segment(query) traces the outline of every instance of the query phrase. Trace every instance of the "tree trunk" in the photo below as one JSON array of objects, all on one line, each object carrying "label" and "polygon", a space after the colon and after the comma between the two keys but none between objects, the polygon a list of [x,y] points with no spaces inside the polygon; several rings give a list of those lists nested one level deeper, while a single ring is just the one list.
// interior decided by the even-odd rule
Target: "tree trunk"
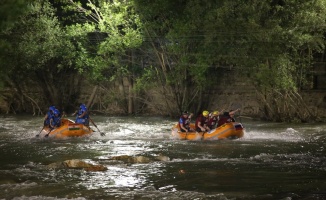
[{"label": "tree trunk", "polygon": [[96,94],[98,88],[97,84],[93,89],[92,93],[88,100],[87,105],[86,104],[87,108],[91,109],[90,108],[90,106],[91,106]]},{"label": "tree trunk", "polygon": [[133,103],[134,105],[133,99],[134,101],[133,94],[133,85],[132,78],[130,77],[126,80],[128,80],[128,114],[133,114],[134,112],[134,107]]}]

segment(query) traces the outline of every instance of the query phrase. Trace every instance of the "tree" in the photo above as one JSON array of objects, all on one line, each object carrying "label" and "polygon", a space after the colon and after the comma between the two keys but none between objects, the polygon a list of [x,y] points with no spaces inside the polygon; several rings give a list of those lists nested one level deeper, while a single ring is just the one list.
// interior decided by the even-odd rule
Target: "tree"
[{"label": "tree", "polygon": [[304,121],[316,118],[302,100],[299,93],[300,89],[307,81],[307,74],[311,70],[314,53],[324,50],[325,40],[323,39],[325,31],[325,1],[252,1],[248,4],[241,1],[225,1],[222,7],[215,10],[215,12],[208,12],[208,23],[205,23],[205,30],[224,30],[219,32],[212,31],[208,38],[210,38],[209,43],[218,42],[220,45],[210,48],[211,52],[217,54],[215,62],[220,62],[226,59],[229,64],[236,66],[247,75],[255,86],[260,97],[262,105],[262,112],[265,118],[269,120],[285,121],[289,120],[298,119]]},{"label": "tree", "polygon": [[[159,94],[155,95],[164,100],[164,105],[156,105],[157,109],[164,111],[168,110],[169,115],[175,115],[179,113],[183,110],[189,109],[197,111],[208,106],[208,99],[203,96],[206,92],[207,82],[209,82],[207,71],[211,64],[209,60],[203,59],[201,48],[203,42],[205,38],[201,29],[201,20],[204,16],[206,5],[208,3],[207,8],[211,3],[208,1],[203,3],[183,0],[173,1],[156,2],[144,0],[136,0],[137,10],[141,14],[148,45],[144,47],[150,49],[152,67],[146,70],[152,70],[153,79],[158,84],[151,84],[155,88],[159,88]],[[141,84],[141,81],[146,79],[140,78],[137,83]],[[153,57],[157,58],[154,61]],[[146,76],[148,79],[148,72]]]},{"label": "tree", "polygon": [[12,26],[6,30],[2,31],[2,41],[9,41],[10,46],[6,48],[5,53],[1,55],[1,69],[5,69],[7,73],[4,79],[7,87],[11,88],[12,93],[4,94],[8,102],[12,103],[13,111],[18,110],[30,110],[27,108],[32,107],[35,113],[35,109],[42,113],[43,104],[39,103],[52,104],[62,108],[66,107],[69,102],[74,103],[73,97],[78,95],[80,81],[81,77],[75,73],[78,72],[74,69],[77,65],[75,59],[78,50],[71,40],[69,36],[61,26],[54,14],[54,8],[47,2],[37,0],[29,4],[29,10],[18,18]]},{"label": "tree", "polygon": [[[28,10],[28,5],[26,1],[22,0],[4,0],[0,2],[0,30],[4,31],[12,27],[16,20]],[[8,42],[4,41],[5,40],[0,40],[0,55],[4,55],[5,53],[5,49],[7,49],[9,45]],[[0,86],[2,86],[3,82],[6,72],[5,68],[0,68]]]},{"label": "tree", "polygon": [[[110,1],[96,0],[85,3],[77,1],[69,0],[67,9],[83,15],[76,19],[86,19],[82,23],[74,24],[68,28],[76,33],[91,34],[93,35],[92,39],[95,41],[93,45],[94,55],[88,57],[81,62],[93,69],[92,78],[97,81],[106,80],[116,80],[121,82],[121,92],[119,97],[121,102],[125,103],[126,110],[130,115],[133,111],[133,79],[135,68],[138,66],[133,66],[134,50],[142,44],[141,24],[138,16],[135,12],[132,1],[122,0],[114,0]],[[123,80],[127,80],[126,82],[129,88],[126,92],[123,86]]]},{"label": "tree", "polygon": [[[173,87],[172,93],[176,94],[180,91],[189,98],[185,90],[175,88],[187,88],[187,81],[191,80],[192,89],[210,87],[205,83],[210,83],[211,78],[209,72],[217,71],[224,66],[233,66],[238,73],[242,71],[242,76],[247,76],[255,86],[261,100],[262,112],[266,119],[281,121],[297,119],[304,121],[315,118],[301,99],[299,92],[300,88],[307,80],[306,76],[312,65],[313,53],[323,51],[325,42],[323,38],[325,31],[325,2],[321,0],[317,1],[296,1],[292,0],[286,1],[256,1],[244,2],[240,0],[215,2],[198,0],[171,2],[153,2],[145,0],[137,0],[138,6],[148,29],[148,37],[152,39],[152,43],[159,55],[157,59],[160,64],[162,73],[164,77],[160,85]],[[179,108],[188,107],[189,104],[179,104]],[[178,102],[177,97],[174,102]],[[200,99],[196,99],[199,104]]]}]

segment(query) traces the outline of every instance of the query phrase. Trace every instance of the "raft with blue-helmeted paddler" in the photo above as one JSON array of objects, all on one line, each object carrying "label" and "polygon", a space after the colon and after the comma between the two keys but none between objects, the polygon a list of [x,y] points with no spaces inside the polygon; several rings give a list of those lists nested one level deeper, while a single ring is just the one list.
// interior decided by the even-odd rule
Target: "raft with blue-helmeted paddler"
[{"label": "raft with blue-helmeted paddler", "polygon": [[39,135],[39,137],[44,137],[59,138],[74,137],[78,137],[85,136],[89,135],[94,132],[90,127],[85,125],[76,123],[70,119],[62,118],[60,127],[59,127],[52,129],[48,127],[43,128],[43,129]]}]

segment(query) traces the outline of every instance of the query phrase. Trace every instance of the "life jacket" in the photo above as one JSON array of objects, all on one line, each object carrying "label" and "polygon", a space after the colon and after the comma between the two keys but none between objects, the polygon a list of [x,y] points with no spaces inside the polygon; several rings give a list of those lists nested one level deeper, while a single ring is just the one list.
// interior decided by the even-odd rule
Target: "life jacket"
[{"label": "life jacket", "polygon": [[223,116],[219,119],[218,124],[218,126],[220,126],[226,123],[228,123],[228,117],[224,116]]},{"label": "life jacket", "polygon": [[186,128],[190,128],[190,118],[188,117],[185,122],[185,126]]},{"label": "life jacket", "polygon": [[188,117],[186,118],[182,116],[184,115],[182,115],[179,120],[179,121],[178,125],[180,130],[181,130],[181,124],[182,124],[184,128],[189,129],[190,127],[190,121]]},{"label": "life jacket", "polygon": [[227,112],[225,113],[221,116],[221,117],[218,122],[218,126],[220,126],[226,123],[235,122],[235,119],[230,116],[228,112]]},{"label": "life jacket", "polygon": [[208,117],[204,117],[201,113],[197,118],[195,123],[195,127],[196,129],[200,127],[198,127],[199,121],[201,124],[201,126],[207,125],[208,123],[208,119],[209,121]]},{"label": "life jacket", "polygon": [[47,118],[46,118],[44,122],[44,126],[46,126],[50,125],[50,121],[52,117],[52,112],[49,110],[46,115]]},{"label": "life jacket", "polygon": [[[88,126],[89,122],[89,116],[87,108],[85,105],[86,104],[81,104],[80,109],[78,111],[76,118],[75,123],[83,124]],[[79,116],[84,115],[81,117]]]},{"label": "life jacket", "polygon": [[208,124],[209,128],[211,129],[217,124],[218,120],[218,116],[214,116],[210,118]]},{"label": "life jacket", "polygon": [[60,127],[61,123],[61,119],[59,110],[56,109],[54,112],[54,114],[52,116],[52,121],[51,126],[54,127]]}]

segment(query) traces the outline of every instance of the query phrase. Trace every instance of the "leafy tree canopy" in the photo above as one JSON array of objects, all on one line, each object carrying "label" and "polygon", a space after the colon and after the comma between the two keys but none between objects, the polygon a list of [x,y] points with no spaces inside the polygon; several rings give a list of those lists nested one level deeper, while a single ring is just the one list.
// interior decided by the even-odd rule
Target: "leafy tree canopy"
[{"label": "leafy tree canopy", "polygon": [[86,50],[88,53],[88,57],[80,60],[80,62],[92,67],[94,73],[92,77],[99,80],[114,77],[118,74],[128,73],[128,64],[125,60],[128,55],[128,50],[134,49],[141,45],[143,40],[141,32],[142,30],[139,17],[134,8],[133,1],[121,0],[114,0],[110,1],[98,0],[90,1],[83,3],[71,0],[65,2],[67,3],[66,10],[73,11],[78,14],[75,18],[81,22],[72,25],[67,28],[72,35],[88,35],[89,39],[92,43],[85,46],[85,50],[88,47],[93,46],[91,53],[90,49]]}]

